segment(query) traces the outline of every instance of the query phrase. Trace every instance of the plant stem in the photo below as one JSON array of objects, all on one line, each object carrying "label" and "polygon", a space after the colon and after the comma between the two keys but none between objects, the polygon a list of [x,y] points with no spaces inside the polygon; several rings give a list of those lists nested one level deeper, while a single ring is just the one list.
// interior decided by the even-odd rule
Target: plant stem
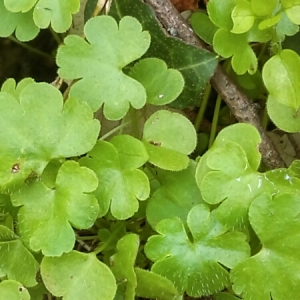
[{"label": "plant stem", "polygon": [[221,96],[218,94],[215,106],[213,119],[212,122],[210,134],[209,143],[208,147],[210,148],[212,145],[215,139],[217,128],[219,115],[220,109],[221,104],[222,100]]},{"label": "plant stem", "polygon": [[194,126],[196,130],[197,133],[199,130],[203,119],[204,113],[206,109],[208,101],[211,91],[211,84],[208,84],[205,89],[203,98],[197,115]]},{"label": "plant stem", "polygon": [[138,139],[140,139],[140,134],[139,129],[138,120],[137,116],[136,111],[133,107],[130,107],[130,115],[132,123],[133,136],[137,138]]},{"label": "plant stem", "polygon": [[49,54],[39,50],[33,47],[28,44],[21,42],[14,37],[12,36],[7,37],[12,41],[26,49],[31,52],[33,52],[48,59],[54,60],[54,57]]},{"label": "plant stem", "polygon": [[100,140],[104,140],[106,139],[113,134],[118,131],[129,125],[131,122],[132,121],[128,121],[126,122],[125,122],[114,128],[105,134],[100,138]]}]

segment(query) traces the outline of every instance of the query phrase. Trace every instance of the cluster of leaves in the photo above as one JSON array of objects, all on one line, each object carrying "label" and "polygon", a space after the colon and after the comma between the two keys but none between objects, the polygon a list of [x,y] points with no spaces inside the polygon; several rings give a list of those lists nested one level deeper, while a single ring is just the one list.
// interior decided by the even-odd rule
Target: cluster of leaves
[{"label": "cluster of leaves", "polygon": [[[187,294],[192,297],[212,295],[218,300],[249,299],[297,299],[300,285],[298,256],[300,221],[299,214],[300,164],[297,160],[287,169],[259,172],[261,156],[258,150],[260,135],[253,126],[244,124],[231,125],[220,132],[213,145],[199,160],[189,159],[197,144],[197,134],[191,122],[180,113],[160,108],[167,104],[183,107],[191,104],[186,98],[201,92],[214,72],[217,63],[215,55],[164,36],[148,7],[139,1],[115,0],[109,16],[94,17],[87,22],[84,29],[85,38],[69,35],[57,52],[58,73],[63,79],[73,81],[64,96],[54,86],[27,78],[18,83],[9,78],[2,86],[0,93],[0,131],[0,299],[42,299],[46,293],[65,299],[133,300],[137,297],[166,300],[180,300]],[[298,1],[267,1],[262,12],[257,7],[262,1],[226,1],[210,0],[208,10],[210,19],[193,17],[192,22],[196,30],[198,22],[209,21],[212,29],[205,37],[214,44],[216,52],[225,57],[232,57],[233,69],[238,73],[255,72],[257,66],[256,57],[248,42],[269,42],[272,29],[279,38],[297,21]],[[62,21],[62,15],[71,16],[78,8],[78,1],[7,1],[0,2],[0,15],[16,20],[15,24],[0,35],[10,35],[16,27],[16,37],[23,31],[31,38],[32,31],[20,25],[44,28],[51,24],[55,32],[63,31],[70,25],[67,17]],[[268,102],[289,108],[297,120],[299,86],[299,56],[290,50],[282,50],[264,65],[263,78],[270,95]],[[117,134],[108,139],[109,133],[103,133],[103,124],[93,116],[101,108],[106,121],[129,120],[135,135],[123,134],[127,121],[112,131]],[[138,122],[138,111],[151,105],[159,108],[140,126]],[[129,16],[138,10],[139,19]],[[201,77],[201,83],[194,84]]]},{"label": "cluster of leaves", "polygon": [[232,0],[228,1],[216,0],[211,0],[207,6],[208,16],[202,13],[197,13],[193,15],[191,22],[196,33],[208,43],[213,45],[214,50],[220,55],[225,58],[232,57],[231,62],[233,70],[240,75],[246,73],[253,74],[257,72],[258,64],[257,55],[252,47],[253,43],[270,43],[271,50],[273,55],[265,64],[262,71],[262,78],[269,95],[267,103],[267,107],[269,115],[273,122],[281,129],[288,132],[296,132],[300,131],[300,118],[298,112],[300,105],[299,97],[300,85],[300,58],[298,54],[291,50],[281,50],[281,44],[286,36],[291,36],[295,34],[299,31],[300,19],[300,2],[291,0]]}]

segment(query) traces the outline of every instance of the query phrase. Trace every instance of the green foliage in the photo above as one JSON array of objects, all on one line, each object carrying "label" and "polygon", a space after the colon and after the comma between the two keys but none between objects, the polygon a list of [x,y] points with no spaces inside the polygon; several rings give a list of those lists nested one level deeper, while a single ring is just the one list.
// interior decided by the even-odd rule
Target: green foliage
[{"label": "green foliage", "polygon": [[[212,296],[215,300],[254,299],[272,300],[297,299],[300,292],[298,251],[299,245],[300,161],[294,161],[288,169],[264,170],[258,145],[262,142],[259,132],[250,124],[235,124],[222,129],[207,152],[197,144],[197,137],[208,136],[197,131],[189,119],[181,112],[168,109],[167,105],[183,108],[200,103],[201,95],[217,65],[216,54],[188,45],[173,37],[166,37],[149,7],[139,0],[114,0],[109,16],[94,17],[85,22],[84,37],[68,35],[57,51],[58,74],[69,84],[63,92],[48,83],[36,83],[32,78],[26,78],[17,83],[12,78],[4,81],[0,94],[0,299],[41,300],[47,295],[67,300],[85,299],[106,300],[132,300],[142,298],[165,300],[183,300],[187,295],[193,297]],[[217,54],[230,60],[226,64],[244,90],[255,98],[266,97],[269,116],[276,125],[287,132],[299,132],[300,56],[290,49],[281,50],[286,35],[293,36],[299,29],[299,1],[281,0],[209,0],[208,14],[194,13],[191,23],[198,35],[211,45]],[[67,1],[31,0],[21,1],[5,0],[0,3],[0,35],[6,37],[13,33],[21,41],[33,39],[40,29],[51,25],[54,34],[69,30],[72,15],[79,10],[79,0]],[[96,1],[89,1],[85,18],[91,16]],[[193,160],[195,149],[204,155]],[[172,27],[166,31],[176,36]],[[221,112],[220,119],[227,119]]]}]

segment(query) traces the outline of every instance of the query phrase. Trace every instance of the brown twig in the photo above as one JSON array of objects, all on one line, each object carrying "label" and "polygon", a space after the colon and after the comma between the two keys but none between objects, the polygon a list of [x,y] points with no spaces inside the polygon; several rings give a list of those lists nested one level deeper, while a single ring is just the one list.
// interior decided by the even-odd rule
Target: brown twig
[{"label": "brown twig", "polygon": [[[211,83],[231,110],[233,114],[239,122],[248,123],[256,127],[260,133],[262,140],[259,148],[265,165],[270,169],[284,167],[285,165],[274,146],[271,140],[261,123],[255,104],[243,93],[239,89],[231,80],[220,65],[217,66],[215,73],[211,79]],[[182,17],[169,0],[143,0],[154,10],[157,17],[167,32],[171,32],[183,41],[189,44],[205,49],[205,45],[194,33],[188,24]]]}]

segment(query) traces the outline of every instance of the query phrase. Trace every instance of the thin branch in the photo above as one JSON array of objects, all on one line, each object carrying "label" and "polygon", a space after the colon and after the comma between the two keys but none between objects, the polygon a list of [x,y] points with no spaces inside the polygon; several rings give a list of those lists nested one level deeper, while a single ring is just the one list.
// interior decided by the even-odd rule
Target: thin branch
[{"label": "thin branch", "polygon": [[[259,147],[265,165],[270,169],[284,167],[285,165],[274,146],[272,141],[263,127],[255,104],[243,93],[238,88],[224,71],[220,64],[216,69],[215,73],[211,79],[211,83],[228,106],[233,114],[239,122],[248,123],[256,127],[260,134],[262,139],[262,141]],[[175,36],[185,42],[203,49],[206,49],[205,43],[198,38],[188,24],[170,2],[169,0],[144,0],[155,12],[158,19],[167,32],[171,32],[173,36]]]}]

